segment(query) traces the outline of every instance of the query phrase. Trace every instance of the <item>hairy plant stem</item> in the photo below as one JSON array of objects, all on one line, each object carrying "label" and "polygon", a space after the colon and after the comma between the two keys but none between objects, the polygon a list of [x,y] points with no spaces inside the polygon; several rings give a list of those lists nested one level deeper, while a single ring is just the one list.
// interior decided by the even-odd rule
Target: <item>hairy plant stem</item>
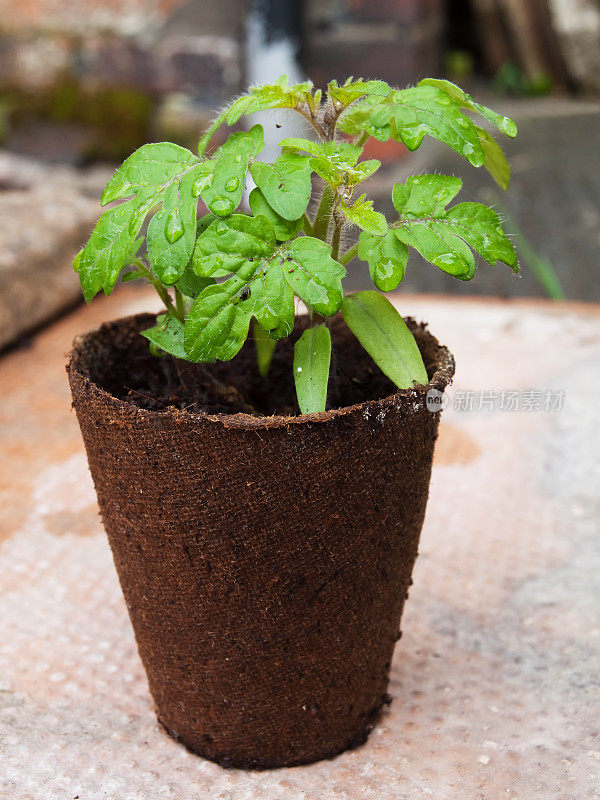
[{"label": "hairy plant stem", "polygon": [[311,328],[328,322],[328,318],[320,314],[311,307],[308,307],[309,320]]},{"label": "hairy plant stem", "polygon": [[146,278],[155,290],[169,313],[170,313],[183,324],[185,317],[185,305],[183,296],[176,287],[175,289],[176,305],[174,305],[171,297],[168,291],[154,275],[148,267],[140,259],[136,259],[135,264],[141,276]]},{"label": "hairy plant stem", "polygon": [[184,296],[175,286],[174,290],[175,294],[175,304],[177,312],[179,317],[182,322],[184,321],[186,312]]},{"label": "hairy plant stem", "polygon": [[357,243],[350,248],[338,259],[340,264],[344,266],[350,262],[357,254],[359,245]]},{"label": "hairy plant stem", "polygon": [[342,226],[341,222],[337,222],[334,217],[333,223],[334,225],[333,229],[331,245],[332,253],[332,258],[339,261],[339,253],[341,234]]},{"label": "hairy plant stem", "polygon": [[325,184],[320,202],[313,223],[313,231],[316,238],[326,241],[330,224],[332,213],[334,197],[334,192],[328,184]]},{"label": "hairy plant stem", "polygon": [[314,236],[314,230],[313,225],[311,221],[306,212],[304,212],[303,217],[303,229],[306,234],[310,236]]}]

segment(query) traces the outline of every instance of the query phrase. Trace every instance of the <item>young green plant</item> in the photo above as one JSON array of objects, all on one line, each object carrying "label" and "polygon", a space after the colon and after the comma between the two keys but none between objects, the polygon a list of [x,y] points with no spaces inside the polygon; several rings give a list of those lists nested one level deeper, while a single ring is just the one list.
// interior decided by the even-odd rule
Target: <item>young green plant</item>
[{"label": "young green plant", "polygon": [[[309,325],[295,344],[293,374],[300,413],[325,411],[331,354],[328,320],[341,311],[345,322],[380,369],[402,390],[429,379],[416,343],[399,313],[384,295],[402,282],[411,248],[441,270],[461,280],[471,280],[477,271],[474,251],[492,266],[500,260],[517,272],[517,257],[497,214],[488,206],[470,201],[450,205],[462,187],[460,178],[435,174],[416,175],[393,187],[392,200],[397,216],[388,221],[358,187],[380,167],[380,161],[361,158],[368,139],[395,140],[416,151],[426,135],[440,140],[476,167],[485,166],[502,189],[507,187],[511,172],[501,149],[487,128],[491,126],[510,137],[517,135],[514,122],[482,105],[449,81],[426,79],[410,89],[395,90],[383,81],[348,80],[343,86],[332,80],[325,93],[308,82],[290,86],[284,75],[273,84],[253,88],[225,108],[199,142],[197,154],[170,142],[152,143],[140,147],[116,171],[104,190],[101,203],[110,205],[74,262],[87,303],[101,290],[109,295],[118,280],[145,279],[156,289],[166,309],[144,333],[154,353],[200,363],[233,359],[247,339],[252,325],[259,372],[266,378],[277,341],[293,333],[298,298],[309,312]],[[306,120],[310,137],[282,139],[281,154],[271,164],[257,160],[265,144],[261,125],[233,132],[215,152],[205,155],[212,137],[222,125],[236,125],[244,115],[275,108],[292,108]],[[356,257],[367,263],[375,289],[344,296],[342,285],[348,263]],[[358,229],[358,242],[344,250],[347,230]],[[253,185],[246,208],[241,207],[250,175]],[[482,116],[488,127],[476,125],[471,115]],[[198,218],[200,199],[208,211]],[[148,217],[147,234],[139,235]]]}]

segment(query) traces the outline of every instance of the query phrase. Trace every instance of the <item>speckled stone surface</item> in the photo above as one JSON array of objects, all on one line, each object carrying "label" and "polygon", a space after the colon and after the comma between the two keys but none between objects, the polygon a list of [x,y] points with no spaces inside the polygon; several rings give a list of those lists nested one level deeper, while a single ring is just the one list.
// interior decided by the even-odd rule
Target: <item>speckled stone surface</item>
[{"label": "speckled stone surface", "polygon": [[[316,765],[258,773],[224,770],[185,751],[158,728],[109,551],[101,526],[75,418],[71,411],[62,357],[74,335],[106,319],[154,307],[154,301],[132,288],[70,315],[36,338],[30,347],[0,359],[0,795],[8,800],[155,800],[305,800],[354,798],[362,800],[596,800],[600,794],[600,614],[600,482],[598,418],[600,387],[600,311],[593,306],[457,301],[408,296],[398,298],[401,311],[429,321],[436,336],[454,350],[459,368],[441,428],[421,549],[393,665],[390,691],[394,701],[364,747]],[[536,410],[531,389],[542,404],[547,393],[565,392],[562,410]],[[519,391],[520,411],[498,409],[501,391]],[[481,389],[489,394],[474,394],[474,411],[464,410],[466,396]]]}]

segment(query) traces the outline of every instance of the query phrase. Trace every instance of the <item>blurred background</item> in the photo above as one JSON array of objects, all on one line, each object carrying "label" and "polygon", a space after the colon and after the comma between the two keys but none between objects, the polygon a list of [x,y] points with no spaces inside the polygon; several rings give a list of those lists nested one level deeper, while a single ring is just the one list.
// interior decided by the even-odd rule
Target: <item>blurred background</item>
[{"label": "blurred background", "polygon": [[[416,172],[437,171],[464,175],[464,198],[493,203],[514,235],[523,268],[521,276],[513,276],[508,268],[481,266],[472,283],[457,282],[411,255],[404,291],[599,301],[600,297],[600,0],[187,0],[0,0],[0,346],[5,346],[80,298],[78,285],[69,263],[99,215],[98,194],[115,164],[145,141],[169,139],[194,148],[199,134],[222,104],[253,82],[272,79],[284,71],[294,80],[307,76],[322,87],[332,78],[379,77],[401,88],[426,76],[445,76],[517,121],[520,135],[514,140],[503,140],[514,173],[510,190],[502,193],[484,170],[475,170],[448,149],[429,140],[413,155],[395,143],[372,143],[369,154],[384,163],[369,187],[377,208],[390,211],[391,184]],[[368,287],[367,269],[355,261],[347,284],[350,289]]]}]

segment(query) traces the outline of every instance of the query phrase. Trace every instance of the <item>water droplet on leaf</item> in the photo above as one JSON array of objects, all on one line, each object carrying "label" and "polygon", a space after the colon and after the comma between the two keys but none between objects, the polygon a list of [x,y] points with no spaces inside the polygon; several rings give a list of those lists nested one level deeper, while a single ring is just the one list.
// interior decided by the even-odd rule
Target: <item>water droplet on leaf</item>
[{"label": "water droplet on leaf", "polygon": [[227,216],[232,213],[236,205],[230,200],[226,198],[219,198],[213,201],[208,205],[211,211],[218,216]]},{"label": "water droplet on leaf", "polygon": [[505,134],[509,136],[515,136],[517,132],[517,127],[513,120],[508,117],[503,117],[499,120],[498,125],[499,129]]},{"label": "water droplet on leaf", "polygon": [[192,186],[191,192],[193,197],[198,197],[200,194],[206,183],[206,176],[201,176],[196,179]]},{"label": "water droplet on leaf", "polygon": [[226,181],[225,186],[225,190],[228,192],[233,192],[237,190],[239,186],[239,180],[237,177],[233,176]]},{"label": "water droplet on leaf", "polygon": [[184,228],[177,214],[171,211],[167,216],[167,219],[165,227],[165,237],[169,243],[173,244],[183,236],[184,232]]},{"label": "water droplet on leaf", "polygon": [[227,233],[229,229],[227,225],[226,224],[221,222],[217,224],[216,229],[216,235],[221,236]]}]

